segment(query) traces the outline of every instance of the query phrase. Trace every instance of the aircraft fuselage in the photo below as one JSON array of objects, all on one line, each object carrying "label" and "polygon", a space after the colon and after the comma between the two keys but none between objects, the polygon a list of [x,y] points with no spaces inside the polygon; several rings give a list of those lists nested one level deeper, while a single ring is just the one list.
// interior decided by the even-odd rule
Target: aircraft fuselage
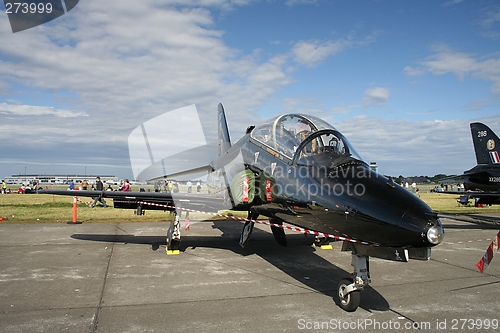
[{"label": "aircraft fuselage", "polygon": [[496,165],[478,165],[473,168],[469,170],[464,172],[463,176],[465,177],[464,185],[466,190],[498,191],[500,190],[500,168]]},{"label": "aircraft fuselage", "polygon": [[[247,134],[227,152],[220,161],[221,165],[226,165],[240,152],[247,170],[251,170],[255,176],[255,195],[252,202],[242,202],[234,209],[249,210],[269,217],[274,220],[333,235],[345,236],[393,247],[429,247],[433,245],[426,236],[432,227],[442,234],[442,226],[430,208],[416,196],[389,179],[371,170],[365,162],[352,157],[338,157],[334,152],[324,152],[316,157],[316,165],[302,165],[295,159],[278,154]],[[272,192],[266,190],[266,183],[272,185]]]}]

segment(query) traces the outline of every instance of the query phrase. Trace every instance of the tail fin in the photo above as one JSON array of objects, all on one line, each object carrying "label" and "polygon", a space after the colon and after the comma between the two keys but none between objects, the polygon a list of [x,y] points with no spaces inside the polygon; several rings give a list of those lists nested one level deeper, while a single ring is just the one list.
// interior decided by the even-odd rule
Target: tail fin
[{"label": "tail fin", "polygon": [[487,126],[481,123],[470,123],[472,138],[476,155],[477,164],[500,164],[500,158],[497,145],[500,145],[500,140],[494,132]]},{"label": "tail fin", "polygon": [[228,151],[227,150],[231,147],[231,143],[228,129],[227,124],[225,113],[223,105],[220,102],[218,105],[218,138],[219,152],[219,156],[220,156]]}]

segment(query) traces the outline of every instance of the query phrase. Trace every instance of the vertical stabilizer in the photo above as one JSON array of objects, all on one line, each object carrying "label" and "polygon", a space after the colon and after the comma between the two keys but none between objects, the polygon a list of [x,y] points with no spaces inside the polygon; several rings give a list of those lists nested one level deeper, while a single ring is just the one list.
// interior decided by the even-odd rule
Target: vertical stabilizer
[{"label": "vertical stabilizer", "polygon": [[500,143],[500,140],[494,132],[487,126],[481,123],[470,123],[472,138],[476,155],[477,164],[500,164],[500,157],[498,152]]},{"label": "vertical stabilizer", "polygon": [[231,143],[228,129],[227,124],[225,113],[223,105],[220,102],[218,105],[218,138],[219,152],[219,156],[220,156],[228,151],[231,146]]}]

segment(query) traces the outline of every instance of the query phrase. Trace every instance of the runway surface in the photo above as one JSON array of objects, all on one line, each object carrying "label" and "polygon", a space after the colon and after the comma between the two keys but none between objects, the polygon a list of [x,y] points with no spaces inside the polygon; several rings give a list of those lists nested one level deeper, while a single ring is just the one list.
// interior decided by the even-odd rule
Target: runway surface
[{"label": "runway surface", "polygon": [[346,313],[336,303],[337,283],[351,274],[350,253],[340,251],[341,243],[333,243],[334,250],[322,250],[311,247],[312,237],[287,231],[288,248],[278,246],[267,226],[257,226],[244,250],[238,244],[242,223],[233,221],[191,222],[191,230],[182,232],[181,254],[165,255],[165,237],[168,223],[85,223],[77,225],[57,224],[0,224],[0,332],[333,332],[363,331],[368,332],[432,332],[463,331],[500,332],[500,252],[483,274],[475,267],[498,230],[445,219],[445,243],[434,248],[431,260],[400,263],[371,258],[370,265],[372,283],[361,295],[361,305],[356,312]]}]

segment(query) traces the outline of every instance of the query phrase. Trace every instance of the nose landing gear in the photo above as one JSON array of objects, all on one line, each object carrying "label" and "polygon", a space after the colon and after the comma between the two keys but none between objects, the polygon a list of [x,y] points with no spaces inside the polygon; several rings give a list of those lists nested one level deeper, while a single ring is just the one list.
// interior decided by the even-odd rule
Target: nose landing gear
[{"label": "nose landing gear", "polygon": [[360,301],[360,294],[364,287],[368,286],[371,281],[369,271],[369,256],[362,256],[352,253],[352,259],[351,264],[354,268],[354,274],[353,272],[354,279],[344,279],[339,282],[338,286],[339,306],[346,311],[351,312],[355,311],[359,307]]},{"label": "nose landing gear", "polygon": [[167,246],[167,251],[178,251],[180,246],[181,237],[180,230],[180,214],[181,213],[174,209],[173,213],[174,215],[172,220],[171,221],[169,229],[167,233],[167,240],[166,238]]}]

